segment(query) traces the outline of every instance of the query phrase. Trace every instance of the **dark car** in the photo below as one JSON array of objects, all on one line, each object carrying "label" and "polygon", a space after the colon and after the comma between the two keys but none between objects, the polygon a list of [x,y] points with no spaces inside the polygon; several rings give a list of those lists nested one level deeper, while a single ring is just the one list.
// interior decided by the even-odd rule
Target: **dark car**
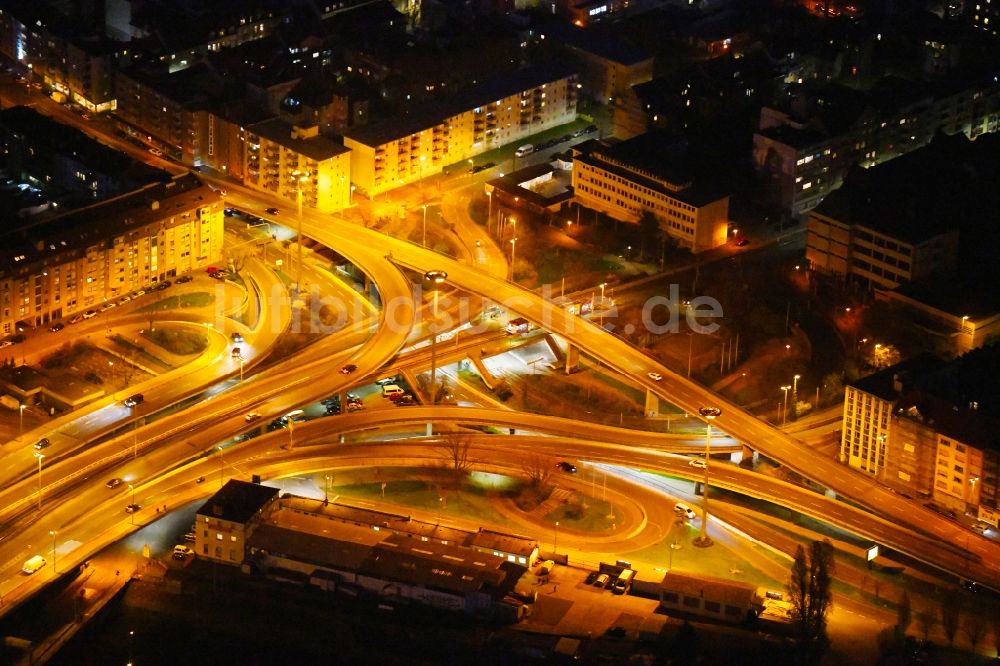
[{"label": "dark car", "polygon": [[396,406],[410,406],[419,404],[413,395],[408,393],[405,393],[396,400]]},{"label": "dark car", "polygon": [[163,290],[168,288],[172,286],[172,283],[169,281],[164,281],[157,284],[155,288],[158,290]]},{"label": "dark car", "polygon": [[143,394],[135,394],[128,397],[122,402],[125,406],[130,408],[141,404],[144,402],[144,398]]},{"label": "dark car", "polygon": [[577,466],[565,461],[561,461],[556,464],[556,466],[558,469],[564,472],[572,474],[577,472]]},{"label": "dark car", "polygon": [[596,125],[592,124],[584,128],[583,132],[586,133],[592,133],[598,131],[598,127]]},{"label": "dark car", "polygon": [[340,370],[341,374],[351,374],[357,370],[357,365],[353,364],[348,364],[343,366]]},{"label": "dark car", "polygon": [[599,572],[593,571],[587,574],[584,584],[589,585],[593,585],[599,575]]},{"label": "dark car", "polygon": [[189,282],[193,280],[193,277],[190,275],[183,275],[176,278],[176,283],[180,284]]},{"label": "dark car", "polygon": [[119,486],[123,483],[123,479],[115,477],[107,481],[105,485],[108,489],[113,489]]},{"label": "dark car", "polygon": [[275,207],[270,207],[266,209],[265,208],[265,212],[271,215],[278,215],[279,213],[279,209]]},{"label": "dark car", "polygon": [[141,509],[141,505],[133,503],[126,506],[125,512],[130,514],[136,512]]},{"label": "dark car", "polygon": [[741,247],[746,246],[749,242],[748,238],[742,237],[736,240],[735,244],[737,247]]},{"label": "dark car", "polygon": [[57,332],[62,331],[65,327],[65,326],[62,322],[58,322],[50,326],[49,330],[52,332]]},{"label": "dark car", "polygon": [[244,338],[240,332],[232,332],[231,338],[234,343],[244,343]]},{"label": "dark car", "polygon": [[24,342],[26,340],[26,336],[22,333],[18,333],[8,338],[12,343],[17,344]]},{"label": "dark car", "polygon": [[36,450],[41,450],[50,446],[50,440],[47,438],[42,438],[33,445]]}]

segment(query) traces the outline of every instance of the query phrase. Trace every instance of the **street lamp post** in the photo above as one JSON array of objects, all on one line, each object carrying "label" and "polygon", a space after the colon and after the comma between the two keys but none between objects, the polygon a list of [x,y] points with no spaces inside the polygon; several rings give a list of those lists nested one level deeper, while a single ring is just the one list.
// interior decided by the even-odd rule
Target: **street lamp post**
[{"label": "street lamp post", "polygon": [[704,407],[699,409],[699,414],[706,419],[706,446],[704,458],[703,498],[702,509],[703,507],[702,517],[701,534],[693,541],[694,545],[701,547],[708,547],[714,544],[707,531],[708,516],[709,488],[709,462],[711,443],[711,422],[721,414],[721,409],[714,407]]},{"label": "street lamp post", "polygon": [[787,417],[787,406],[788,392],[792,387],[787,385],[785,386],[781,386],[780,388],[784,393],[782,405],[782,415],[781,422],[783,426],[786,423]]},{"label": "street lamp post", "polygon": [[422,207],[423,214],[422,233],[422,247],[426,248],[426,234],[427,204],[423,204]]},{"label": "street lamp post", "polygon": [[511,259],[510,280],[513,284],[515,281],[515,267],[516,247],[517,237],[515,237],[510,240],[511,246]]},{"label": "street lamp post", "polygon": [[292,176],[295,181],[297,193],[297,221],[298,225],[297,234],[297,260],[298,264],[297,269],[297,275],[295,285],[296,295],[301,291],[302,266],[303,236],[302,228],[303,222],[303,197],[302,184],[308,177],[308,172],[303,172],[293,171]]},{"label": "street lamp post", "polygon": [[42,496],[42,476],[41,478],[42,461],[45,456],[44,454],[36,452],[35,455],[38,460],[38,497],[37,506],[39,511],[41,510]]},{"label": "street lamp post", "polygon": [[554,553],[557,552],[558,544],[558,529],[560,524],[559,521],[555,521],[554,542],[554,547],[553,549]]},{"label": "street lamp post", "polygon": [[325,483],[326,481],[324,492],[324,504],[329,504],[329,492],[331,480],[331,475],[327,474],[325,477]]},{"label": "street lamp post", "polygon": [[436,342],[438,334],[438,293],[440,285],[447,279],[447,273],[439,270],[433,270],[425,273],[424,277],[433,287],[432,316],[432,320],[431,332],[432,336],[431,343],[431,378],[430,382],[431,400],[432,405],[436,404],[437,399],[436,376]]},{"label": "street lamp post", "polygon": [[57,574],[56,551],[56,542],[57,530],[50,530],[49,533],[53,540],[52,553],[53,564],[53,568],[54,574]]},{"label": "street lamp post", "polygon": [[797,385],[798,381],[802,376],[796,373],[793,378],[792,399],[792,412],[793,420],[796,420],[798,415],[797,410]]},{"label": "street lamp post", "polygon": [[20,402],[19,407],[19,432],[18,439],[20,440],[23,436],[23,415],[26,408],[26,405]]},{"label": "street lamp post", "polygon": [[601,298],[600,302],[602,307],[603,307],[605,298],[605,291],[606,283],[601,282],[599,286],[601,291]]},{"label": "street lamp post", "polygon": [[487,235],[489,235],[491,231],[492,219],[492,191],[488,191],[486,194],[488,198],[488,205],[487,228]]}]

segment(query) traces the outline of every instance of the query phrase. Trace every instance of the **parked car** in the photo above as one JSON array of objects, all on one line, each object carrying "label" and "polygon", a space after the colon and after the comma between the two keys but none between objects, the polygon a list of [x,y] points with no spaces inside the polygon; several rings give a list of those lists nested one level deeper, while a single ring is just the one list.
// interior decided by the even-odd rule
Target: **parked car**
[{"label": "parked car", "polygon": [[193,553],[192,549],[186,545],[175,545],[172,555],[174,559],[183,560]]},{"label": "parked car", "polygon": [[49,330],[52,332],[58,332],[63,330],[66,326],[61,322],[56,322],[50,326]]},{"label": "parked car", "polygon": [[69,319],[68,323],[72,325],[78,323],[86,318],[85,315],[78,314]]},{"label": "parked car", "polygon": [[598,587],[605,587],[610,581],[610,576],[607,574],[599,574],[593,583],[593,586]]},{"label": "parked car", "polygon": [[0,349],[15,345],[14,344],[11,340],[9,340],[5,339],[5,340],[0,341]]},{"label": "parked car", "polygon": [[157,290],[164,290],[172,286],[172,283],[169,281],[163,281],[159,283],[158,283],[155,288]]},{"label": "parked car", "polygon": [[110,301],[106,302],[97,309],[102,312],[109,310],[117,306],[117,302]]},{"label": "parked car", "polygon": [[88,310],[82,315],[83,319],[90,319],[97,316],[98,312],[96,310],[90,309],[92,310]]},{"label": "parked car", "polygon": [[18,344],[22,343],[26,340],[26,336],[22,333],[17,333],[8,339],[14,344]]},{"label": "parked car", "polygon": [[183,275],[176,278],[176,283],[180,284],[189,282],[193,280],[193,277],[190,275]]},{"label": "parked car", "polygon": [[412,394],[408,393],[404,393],[396,402],[396,406],[411,406],[419,404],[416,399]]}]

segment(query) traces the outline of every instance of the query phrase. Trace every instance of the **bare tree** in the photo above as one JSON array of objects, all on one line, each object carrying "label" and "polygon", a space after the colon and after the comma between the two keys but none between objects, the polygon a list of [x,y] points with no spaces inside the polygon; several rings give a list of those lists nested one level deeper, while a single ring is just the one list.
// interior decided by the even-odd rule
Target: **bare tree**
[{"label": "bare tree", "polygon": [[462,481],[475,462],[470,456],[471,440],[471,433],[453,432],[442,433],[439,448],[445,461],[452,478],[455,488],[460,487]]},{"label": "bare tree", "polygon": [[246,253],[240,252],[234,252],[229,255],[228,260],[229,269],[234,275],[238,275],[243,269],[245,267],[248,256]]},{"label": "bare tree", "polygon": [[985,608],[979,604],[968,604],[969,613],[966,614],[962,627],[969,639],[973,650],[985,638],[988,627],[988,620]]},{"label": "bare tree", "polygon": [[828,643],[826,632],[827,616],[832,605],[832,575],[835,569],[832,544],[827,540],[811,542],[808,552],[800,546],[796,551],[787,588],[792,606],[793,617],[799,633],[799,650],[806,659],[817,659],[826,650]]},{"label": "bare tree", "polygon": [[531,454],[525,458],[520,467],[527,477],[530,485],[536,488],[544,487],[547,483],[552,474],[555,464],[554,459],[549,457],[536,454]]},{"label": "bare tree", "polygon": [[941,619],[941,624],[948,642],[949,646],[953,645],[956,634],[960,623],[962,600],[958,590],[954,588],[950,588],[943,591],[939,600],[939,608]]}]

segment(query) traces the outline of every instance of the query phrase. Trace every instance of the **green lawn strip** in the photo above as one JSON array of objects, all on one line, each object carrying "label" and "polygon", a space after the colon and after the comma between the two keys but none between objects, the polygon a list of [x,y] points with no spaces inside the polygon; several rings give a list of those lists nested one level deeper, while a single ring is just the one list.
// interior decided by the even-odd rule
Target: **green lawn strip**
[{"label": "green lawn strip", "polygon": [[214,295],[207,292],[192,292],[185,294],[170,296],[137,309],[135,313],[142,313],[163,311],[184,308],[203,307],[214,303]]},{"label": "green lawn strip", "polygon": [[[491,501],[479,487],[464,484],[459,492],[452,490],[440,490],[431,482],[420,480],[387,480],[386,484],[385,495],[383,500],[381,483],[355,484],[334,487],[331,491],[344,496],[374,501],[380,501],[425,510],[458,517],[498,524],[506,523],[505,518],[493,509]],[[445,497],[446,501],[442,502],[438,497]]]},{"label": "green lawn strip", "polygon": [[208,347],[208,337],[200,331],[187,330],[183,328],[167,327],[162,326],[151,330],[143,330],[140,335],[158,345],[170,353],[178,355],[188,355],[202,353]]},{"label": "green lawn strip", "polygon": [[[582,532],[594,532],[598,533],[609,531],[613,526],[613,519],[608,517],[614,508],[612,504],[605,501],[583,496],[577,493],[574,498],[580,501],[562,504],[544,516],[543,520],[553,525],[558,521],[561,528]],[[616,515],[621,515],[621,511],[616,511]]]}]

